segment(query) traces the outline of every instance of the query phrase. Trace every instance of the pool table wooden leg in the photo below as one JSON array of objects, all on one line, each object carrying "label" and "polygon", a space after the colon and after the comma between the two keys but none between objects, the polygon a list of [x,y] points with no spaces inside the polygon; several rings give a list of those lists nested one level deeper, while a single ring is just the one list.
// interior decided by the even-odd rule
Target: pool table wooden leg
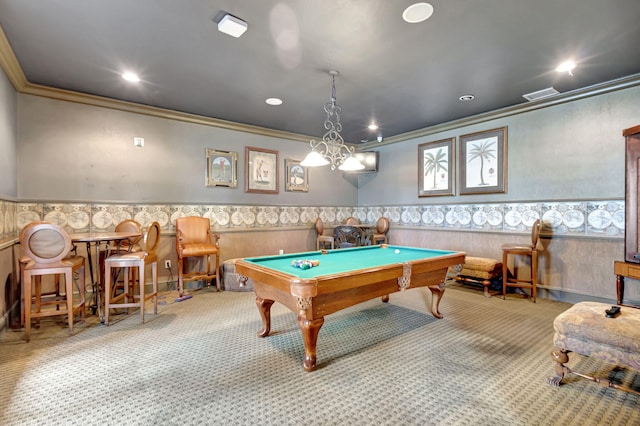
[{"label": "pool table wooden leg", "polygon": [[262,318],[263,324],[263,328],[258,334],[259,337],[265,337],[269,335],[270,331],[270,309],[274,302],[273,300],[266,300],[256,296],[256,305]]},{"label": "pool table wooden leg", "polygon": [[446,284],[443,282],[432,286],[428,286],[432,294],[431,312],[433,316],[439,319],[443,318],[443,315],[439,312],[438,308],[446,287]]},{"label": "pool table wooden leg", "polygon": [[324,322],[324,317],[311,320],[306,319],[299,316],[298,321],[299,327],[302,333],[305,349],[305,357],[303,363],[304,371],[310,372],[314,370],[316,366],[316,347],[318,334],[320,329]]}]

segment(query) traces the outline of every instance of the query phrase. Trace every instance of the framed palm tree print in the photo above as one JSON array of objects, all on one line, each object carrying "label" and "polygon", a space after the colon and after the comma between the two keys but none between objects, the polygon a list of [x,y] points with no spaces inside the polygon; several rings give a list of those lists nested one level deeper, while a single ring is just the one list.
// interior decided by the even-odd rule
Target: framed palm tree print
[{"label": "framed palm tree print", "polygon": [[433,142],[426,143],[418,145],[419,173],[419,184],[418,193],[419,197],[450,195],[454,195],[454,161],[455,151],[454,138],[450,138]]},{"label": "framed palm tree print", "polygon": [[506,193],[507,179],[507,127],[494,129],[460,136],[460,194],[495,193]]}]

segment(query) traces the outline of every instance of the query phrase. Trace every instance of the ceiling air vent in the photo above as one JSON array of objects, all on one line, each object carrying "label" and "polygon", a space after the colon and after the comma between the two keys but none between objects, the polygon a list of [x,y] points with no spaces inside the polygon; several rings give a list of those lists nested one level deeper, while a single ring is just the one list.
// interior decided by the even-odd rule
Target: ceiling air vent
[{"label": "ceiling air vent", "polygon": [[556,88],[551,87],[549,88],[548,88],[533,92],[526,94],[523,95],[524,98],[530,101],[535,101],[552,96],[553,96],[560,93],[555,89]]}]

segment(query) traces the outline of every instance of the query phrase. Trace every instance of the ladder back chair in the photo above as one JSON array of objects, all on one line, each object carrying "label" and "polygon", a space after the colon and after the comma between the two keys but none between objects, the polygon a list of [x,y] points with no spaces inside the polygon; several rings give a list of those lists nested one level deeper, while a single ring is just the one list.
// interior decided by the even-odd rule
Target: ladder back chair
[{"label": "ladder back chair", "polygon": [[[536,288],[538,279],[538,252],[537,248],[539,240],[541,228],[541,222],[538,218],[532,226],[530,244],[502,244],[503,258],[502,266],[503,278],[503,299],[506,298],[507,287],[526,288],[531,289],[531,298],[534,303],[536,302],[537,292]],[[529,257],[531,269],[530,272],[530,278],[524,278],[519,276],[518,265],[518,258]],[[508,267],[508,257],[512,255],[514,264],[513,269],[513,273],[511,273]]]}]

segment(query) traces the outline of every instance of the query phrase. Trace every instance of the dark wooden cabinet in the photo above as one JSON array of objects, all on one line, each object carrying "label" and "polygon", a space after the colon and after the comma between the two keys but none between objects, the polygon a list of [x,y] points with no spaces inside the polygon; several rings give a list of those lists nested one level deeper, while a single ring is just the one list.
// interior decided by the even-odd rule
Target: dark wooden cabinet
[{"label": "dark wooden cabinet", "polygon": [[638,194],[640,174],[640,125],[623,130],[623,135],[626,141],[626,152],[625,156],[626,162],[625,193],[625,262],[640,263],[640,249],[639,245],[640,239],[638,232],[640,228],[638,225],[639,198]]},{"label": "dark wooden cabinet", "polygon": [[625,277],[640,281],[640,237],[638,233],[640,227],[638,223],[639,200],[640,160],[640,125],[622,131],[626,141],[626,152],[625,157],[626,161],[625,192],[625,261],[614,261],[614,272],[616,279],[617,305],[640,308],[640,306],[632,304],[624,304]]}]

